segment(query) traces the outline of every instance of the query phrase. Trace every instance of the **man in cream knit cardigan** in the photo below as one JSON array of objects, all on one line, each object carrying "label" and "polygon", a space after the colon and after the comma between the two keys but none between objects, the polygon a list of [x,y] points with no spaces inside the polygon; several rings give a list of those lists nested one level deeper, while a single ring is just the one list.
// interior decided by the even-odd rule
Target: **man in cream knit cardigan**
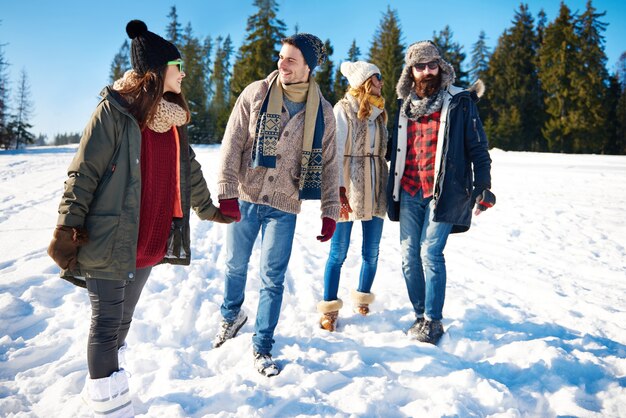
[{"label": "man in cream knit cardigan", "polygon": [[221,307],[223,320],[213,345],[217,348],[236,335],[248,318],[242,308],[249,260],[258,232],[262,229],[260,273],[262,283],[252,341],[256,368],[264,376],[275,376],[280,370],[271,357],[274,331],[278,321],[282,300],[284,279],[291,252],[297,216],[303,199],[319,199],[321,203],[322,228],[317,240],[328,241],[332,237],[339,214],[338,171],[335,136],[335,122],[332,107],[323,97],[311,74],[314,68],[326,58],[323,43],[313,35],[302,33],[283,39],[278,61],[278,71],[273,72],[265,79],[254,82],[247,86],[238,98],[230,117],[221,147],[221,165],[218,178],[220,208],[222,212],[238,221],[228,227],[224,301]]}]

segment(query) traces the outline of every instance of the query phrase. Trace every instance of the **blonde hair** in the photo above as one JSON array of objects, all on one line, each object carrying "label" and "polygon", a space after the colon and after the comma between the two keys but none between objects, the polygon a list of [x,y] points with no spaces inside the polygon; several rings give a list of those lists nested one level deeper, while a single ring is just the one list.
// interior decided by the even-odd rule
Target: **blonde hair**
[{"label": "blonde hair", "polygon": [[[350,94],[355,97],[359,103],[359,109],[357,114],[357,118],[361,120],[366,120],[371,115],[372,111],[372,103],[370,102],[370,98],[378,97],[371,94],[372,81],[370,77],[356,89],[349,87],[347,94]],[[383,113],[382,111],[384,125],[387,123],[387,113],[383,106]]]}]

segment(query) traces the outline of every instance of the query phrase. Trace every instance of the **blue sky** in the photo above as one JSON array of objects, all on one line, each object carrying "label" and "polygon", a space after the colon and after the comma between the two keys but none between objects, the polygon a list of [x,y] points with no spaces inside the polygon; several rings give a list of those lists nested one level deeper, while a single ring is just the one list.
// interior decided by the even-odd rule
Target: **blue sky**
[{"label": "blue sky", "polygon": [[[126,38],[125,24],[135,18],[144,20],[151,31],[164,35],[171,5],[176,5],[180,22],[184,25],[190,22],[196,35],[213,37],[230,35],[237,49],[244,38],[247,17],[255,12],[251,0],[189,0],[185,1],[165,0],[137,1],[33,0],[3,1],[0,17],[0,39],[6,59],[10,64],[9,72],[14,94],[20,70],[26,69],[36,112],[32,118],[33,132],[47,134],[50,138],[59,132],[81,132],[98,100],[98,93],[107,83],[112,59]],[[453,39],[462,44],[468,56],[482,29],[486,32],[489,46],[493,48],[504,29],[509,27],[520,2],[516,0],[492,0],[476,2],[457,0],[420,1],[416,0],[383,1],[365,0],[279,0],[279,16],[287,25],[289,35],[297,24],[300,32],[310,32],[324,39],[330,39],[335,51],[331,58],[337,63],[345,58],[351,42],[355,39],[363,54],[367,54],[374,33],[388,4],[398,11],[405,44],[429,38],[448,24],[454,33]],[[606,53],[609,59],[609,70],[613,71],[620,54],[626,50],[626,2],[622,0],[594,0],[595,9],[608,12],[602,20],[609,23],[605,36]],[[550,22],[558,15],[559,1],[528,1],[533,17],[543,8]],[[567,0],[567,4],[573,12],[584,11],[586,0]]]}]

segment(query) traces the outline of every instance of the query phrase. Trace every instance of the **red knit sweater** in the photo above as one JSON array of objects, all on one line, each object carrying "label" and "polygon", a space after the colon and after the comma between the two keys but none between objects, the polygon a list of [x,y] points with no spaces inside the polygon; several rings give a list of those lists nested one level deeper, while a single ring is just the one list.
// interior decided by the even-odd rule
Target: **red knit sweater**
[{"label": "red knit sweater", "polygon": [[141,161],[141,196],[140,217],[136,267],[143,268],[155,265],[163,259],[166,251],[167,240],[170,232],[174,208],[177,181],[176,170],[177,143],[173,130],[162,133],[155,132],[146,127],[142,132]]}]

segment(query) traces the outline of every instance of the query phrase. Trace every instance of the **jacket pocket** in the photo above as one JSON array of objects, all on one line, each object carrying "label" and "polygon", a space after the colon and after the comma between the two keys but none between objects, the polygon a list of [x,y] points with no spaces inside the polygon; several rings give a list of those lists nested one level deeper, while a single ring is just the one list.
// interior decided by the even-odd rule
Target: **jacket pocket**
[{"label": "jacket pocket", "polygon": [[89,243],[80,248],[78,255],[78,261],[82,268],[97,269],[104,269],[112,263],[112,256],[115,233],[119,224],[119,216],[115,215],[91,215],[86,218],[84,226],[89,235]]}]

